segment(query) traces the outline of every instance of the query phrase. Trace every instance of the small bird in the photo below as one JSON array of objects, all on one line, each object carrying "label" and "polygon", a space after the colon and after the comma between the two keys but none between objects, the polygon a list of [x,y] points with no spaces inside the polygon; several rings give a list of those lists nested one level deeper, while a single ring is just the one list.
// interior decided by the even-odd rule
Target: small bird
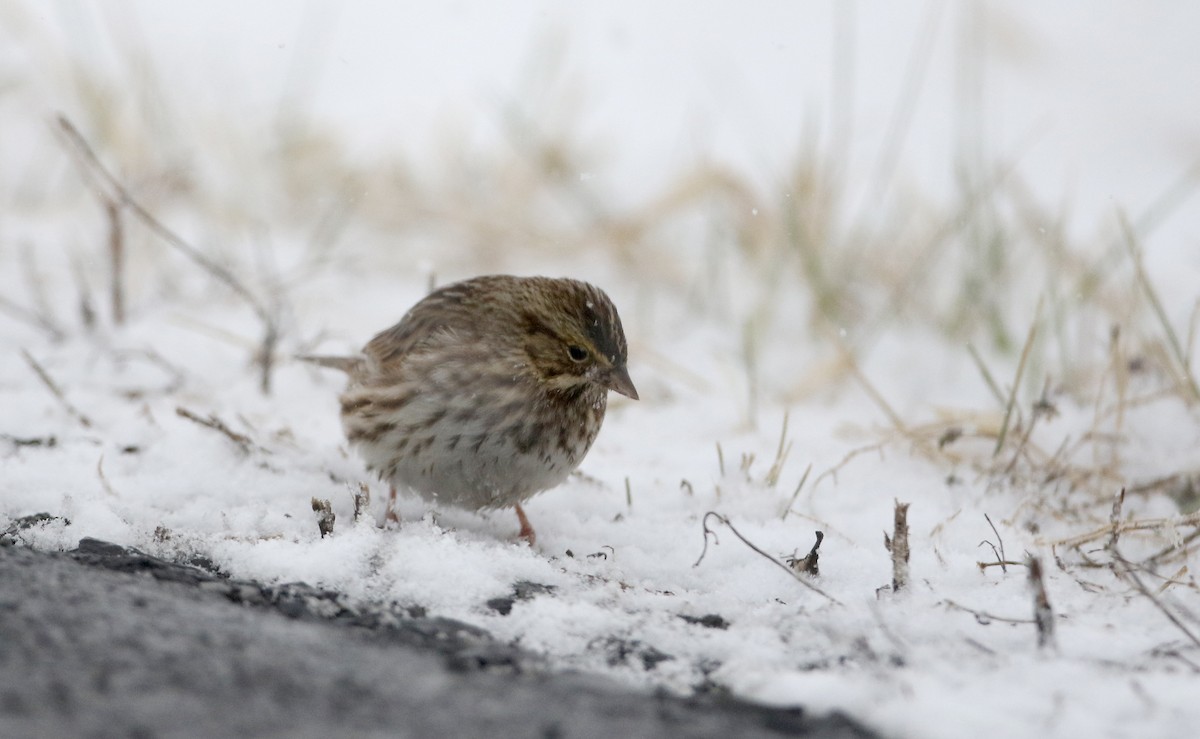
[{"label": "small bird", "polygon": [[532,546],[537,537],[520,503],[559,484],[581,463],[602,426],[610,389],[635,400],[639,397],[627,370],[627,343],[617,310],[603,290],[579,280],[497,275],[473,278],[439,288],[414,305],[397,324],[377,334],[356,357],[301,357],[348,373],[350,382],[340,397],[342,423],[347,439],[369,468],[392,487],[387,514],[393,521],[397,488],[413,491],[427,499],[473,510],[515,507],[522,538]]}]

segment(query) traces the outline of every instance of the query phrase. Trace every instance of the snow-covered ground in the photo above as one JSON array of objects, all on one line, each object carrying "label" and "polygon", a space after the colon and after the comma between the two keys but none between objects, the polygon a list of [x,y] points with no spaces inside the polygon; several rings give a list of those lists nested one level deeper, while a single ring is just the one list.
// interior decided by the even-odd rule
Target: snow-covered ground
[{"label": "snow-covered ground", "polygon": [[[790,4],[735,9],[722,4],[455,4],[438,10],[339,5],[145,3],[0,5],[0,298],[0,521],[41,511],[61,518],[24,534],[36,547],[67,548],[89,535],[178,559],[203,556],[234,577],[310,583],[468,621],[545,656],[549,665],[677,691],[724,689],[756,701],[845,711],[890,736],[1192,736],[1200,719],[1200,600],[1195,577],[1200,408],[1120,244],[1117,210],[1136,227],[1149,279],[1191,365],[1197,363],[1194,310],[1200,293],[1200,211],[1187,201],[1199,178],[1197,10],[1171,3],[1084,10],[1069,4]],[[480,515],[404,500],[399,531],[376,526],[384,491],[346,450],[336,416],[341,377],[287,360],[298,351],[353,351],[438,283],[488,271],[578,276],[603,286],[622,312],[640,402],[617,398],[580,476],[526,506],[540,537],[535,550],[519,545],[510,512]],[[970,223],[925,252],[875,238],[847,263],[830,256],[835,302],[858,306],[822,319],[813,292],[824,283],[782,251],[754,254],[737,239],[804,198],[795,161],[815,161],[831,197],[827,238],[891,224],[905,207],[932,222],[998,162],[1012,170],[1038,208],[996,204],[989,216],[1006,224],[1041,212],[1046,220],[1007,231],[1005,268],[1001,331],[981,320],[953,329],[945,309],[977,277]],[[127,322],[115,326],[109,304],[108,223],[52,116],[65,113],[135,196],[200,250],[232,268],[281,330],[267,395],[254,356],[264,328],[248,302],[124,212]],[[738,174],[747,212],[720,221],[717,195],[674,212],[659,197],[704,163]],[[1040,556],[1055,627],[1054,644],[1040,649],[1025,565],[979,567],[998,558],[985,539],[1015,561]],[[869,277],[855,262],[936,270],[889,316],[886,281],[837,285],[838,276]],[[713,517],[713,510],[774,558],[805,554],[823,530],[818,595],[753,551]],[[910,503],[911,584],[892,594],[892,560],[882,544],[897,500]],[[1029,325],[1040,316],[1003,450],[993,454]],[[1105,529],[1121,486],[1130,486],[1120,519],[1152,522],[1115,542],[1134,574],[1116,559]],[[1118,297],[1090,291],[1079,266],[1051,260],[1053,234]],[[329,500],[337,517],[332,536],[319,536],[312,499]],[[539,584],[506,613],[490,604],[522,582]],[[373,511],[355,522],[353,495],[370,482]],[[966,346],[976,346],[999,388],[996,398]],[[655,222],[623,242],[619,227]],[[1187,548],[1137,566],[1173,543]]]}]

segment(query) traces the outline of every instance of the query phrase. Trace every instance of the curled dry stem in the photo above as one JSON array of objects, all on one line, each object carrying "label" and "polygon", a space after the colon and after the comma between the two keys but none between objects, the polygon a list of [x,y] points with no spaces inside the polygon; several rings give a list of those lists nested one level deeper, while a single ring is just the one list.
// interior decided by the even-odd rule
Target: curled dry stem
[{"label": "curled dry stem", "polygon": [[727,517],[714,511],[710,511],[705,514],[703,521],[704,547],[693,567],[699,566],[707,553],[710,535],[714,543],[719,544],[716,533],[709,525],[710,518],[715,519],[718,523],[723,524],[749,548],[775,565],[805,587],[815,592],[835,604],[842,605],[839,601],[826,593],[784,563],[767,553],[745,537],[736,529]]}]

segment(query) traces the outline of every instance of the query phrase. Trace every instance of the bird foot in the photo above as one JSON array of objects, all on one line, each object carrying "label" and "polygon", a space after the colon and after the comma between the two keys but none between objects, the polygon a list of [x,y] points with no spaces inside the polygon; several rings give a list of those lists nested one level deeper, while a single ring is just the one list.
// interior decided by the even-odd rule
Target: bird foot
[{"label": "bird foot", "polygon": [[384,528],[399,528],[401,523],[400,517],[396,509],[397,501],[397,491],[394,485],[390,489],[389,496],[385,511],[384,520]]},{"label": "bird foot", "polygon": [[536,534],[525,513],[521,505],[517,504],[515,509],[520,525],[520,530],[518,537],[527,543],[532,549],[536,544]]}]

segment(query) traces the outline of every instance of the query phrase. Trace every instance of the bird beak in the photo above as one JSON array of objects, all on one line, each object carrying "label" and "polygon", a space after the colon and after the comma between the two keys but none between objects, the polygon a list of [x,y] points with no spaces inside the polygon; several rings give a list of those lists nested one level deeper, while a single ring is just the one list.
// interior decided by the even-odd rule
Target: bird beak
[{"label": "bird beak", "polygon": [[614,367],[608,375],[607,386],[608,388],[634,400],[640,399],[625,366]]}]

